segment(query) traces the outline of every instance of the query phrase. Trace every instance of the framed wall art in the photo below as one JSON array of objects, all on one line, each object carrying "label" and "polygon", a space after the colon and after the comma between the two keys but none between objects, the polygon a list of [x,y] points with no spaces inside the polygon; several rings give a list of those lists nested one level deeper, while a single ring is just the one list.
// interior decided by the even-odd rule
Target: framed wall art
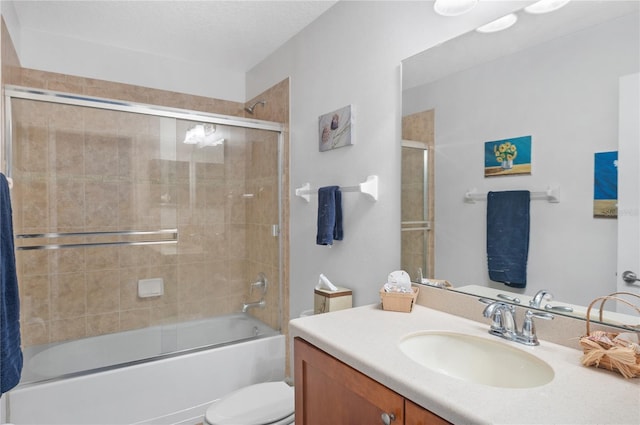
[{"label": "framed wall art", "polygon": [[352,131],[352,107],[350,105],[337,110],[320,116],[319,119],[319,151],[321,152],[348,146],[353,144]]},{"label": "framed wall art", "polygon": [[618,214],[617,206],[618,198],[618,174],[617,169],[618,155],[618,151],[594,153],[594,198],[593,213],[594,217],[599,217],[616,218]]},{"label": "framed wall art", "polygon": [[514,138],[485,142],[485,177],[504,175],[531,174],[531,152],[532,136],[523,136]]}]

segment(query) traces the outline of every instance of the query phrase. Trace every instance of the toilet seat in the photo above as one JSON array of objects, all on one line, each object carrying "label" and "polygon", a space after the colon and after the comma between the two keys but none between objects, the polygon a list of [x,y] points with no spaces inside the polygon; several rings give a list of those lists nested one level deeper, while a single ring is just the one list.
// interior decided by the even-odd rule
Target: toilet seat
[{"label": "toilet seat", "polygon": [[212,425],[277,425],[294,423],[294,389],[284,382],[268,382],[251,385],[232,392],[210,406],[205,413],[205,423]]}]

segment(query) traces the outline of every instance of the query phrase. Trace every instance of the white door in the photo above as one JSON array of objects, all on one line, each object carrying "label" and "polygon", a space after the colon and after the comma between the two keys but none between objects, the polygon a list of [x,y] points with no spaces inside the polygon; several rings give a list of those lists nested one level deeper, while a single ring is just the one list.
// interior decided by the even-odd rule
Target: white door
[{"label": "white door", "polygon": [[639,207],[640,189],[640,119],[640,73],[626,76],[620,78],[619,117],[618,204],[618,240],[617,291],[640,293],[640,281],[629,283],[625,282],[622,276],[625,271],[631,271],[640,279],[640,211]]}]

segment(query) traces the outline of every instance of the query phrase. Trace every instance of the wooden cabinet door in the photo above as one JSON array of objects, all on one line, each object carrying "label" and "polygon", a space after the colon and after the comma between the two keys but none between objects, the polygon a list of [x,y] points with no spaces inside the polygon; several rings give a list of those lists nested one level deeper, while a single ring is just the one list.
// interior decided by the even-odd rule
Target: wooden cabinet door
[{"label": "wooden cabinet door", "polygon": [[299,338],[294,340],[295,384],[295,425],[367,425],[384,424],[381,418],[383,414],[393,415],[395,419],[390,424],[399,425],[404,424],[404,398],[379,383]]},{"label": "wooden cabinet door", "polygon": [[405,400],[405,425],[451,425],[449,422],[429,411],[414,403],[409,400]]}]

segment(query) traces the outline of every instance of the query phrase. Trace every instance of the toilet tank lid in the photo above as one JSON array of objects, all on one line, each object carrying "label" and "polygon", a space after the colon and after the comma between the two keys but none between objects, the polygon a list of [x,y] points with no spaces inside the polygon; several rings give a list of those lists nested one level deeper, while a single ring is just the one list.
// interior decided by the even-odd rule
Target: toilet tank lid
[{"label": "toilet tank lid", "polygon": [[267,424],[281,420],[294,413],[294,389],[281,381],[256,384],[244,387],[229,394],[211,405],[206,412],[205,418],[208,423],[214,425],[230,425],[240,423],[250,425],[260,425]]}]

